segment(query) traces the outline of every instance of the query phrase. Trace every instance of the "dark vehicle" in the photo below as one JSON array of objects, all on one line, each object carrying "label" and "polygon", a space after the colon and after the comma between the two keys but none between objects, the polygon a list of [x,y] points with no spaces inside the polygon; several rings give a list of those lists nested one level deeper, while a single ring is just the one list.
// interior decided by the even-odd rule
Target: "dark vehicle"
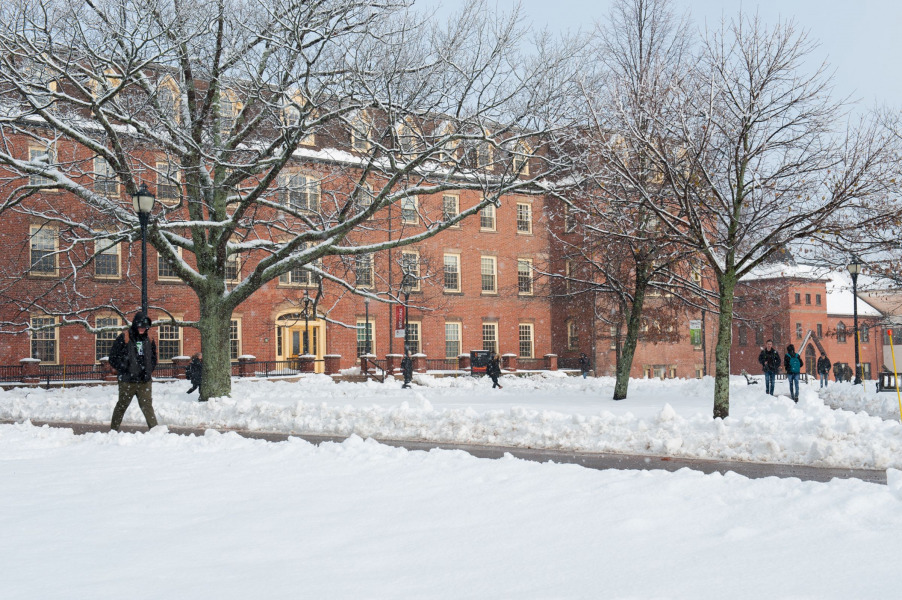
[{"label": "dark vehicle", "polygon": [[471,375],[475,376],[478,375],[485,375],[487,372],[487,367],[491,359],[491,351],[483,350],[471,350],[470,355]]}]

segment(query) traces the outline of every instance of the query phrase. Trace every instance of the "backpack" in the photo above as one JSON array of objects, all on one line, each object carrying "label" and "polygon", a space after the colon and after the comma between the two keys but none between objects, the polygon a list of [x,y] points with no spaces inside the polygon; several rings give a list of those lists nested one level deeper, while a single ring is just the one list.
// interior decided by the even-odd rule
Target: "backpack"
[{"label": "backpack", "polygon": [[791,373],[799,373],[801,369],[801,359],[798,354],[794,354],[789,356],[789,365]]}]

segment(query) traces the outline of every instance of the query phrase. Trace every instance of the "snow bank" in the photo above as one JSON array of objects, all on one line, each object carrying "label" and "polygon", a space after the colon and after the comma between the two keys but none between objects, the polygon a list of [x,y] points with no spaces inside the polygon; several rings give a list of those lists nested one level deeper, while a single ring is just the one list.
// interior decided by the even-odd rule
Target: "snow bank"
[{"label": "snow bank", "polygon": [[[232,398],[219,398],[203,404],[184,393],[187,383],[155,383],[155,405],[160,423],[179,426],[224,428],[458,443],[503,445],[597,452],[643,453],[684,457],[804,464],[833,467],[902,468],[902,424],[860,412],[830,409],[818,398],[816,386],[803,386],[799,405],[784,397],[772,397],[738,377],[731,389],[731,418],[712,420],[713,380],[633,380],[628,401],[612,402],[613,379],[583,379],[550,374],[520,378],[504,377],[504,390],[491,390],[485,379],[417,377],[418,387],[403,391],[400,382],[334,383],[328,376],[312,375],[299,382],[235,381]],[[17,390],[0,393],[0,418],[108,423],[116,397],[113,387]],[[143,418],[134,402],[125,420],[142,426]]]},{"label": "snow bank", "polygon": [[[275,444],[210,431],[200,438],[168,435],[162,426],[149,434],[94,434],[76,437],[69,430],[0,425],[1,598],[182,599],[304,598],[469,600],[492,598],[691,598],[696,600],[782,598],[889,598],[897,596],[898,557],[902,551],[902,473],[890,470],[888,487],[848,479],[819,483],[773,478],[750,480],[734,474],[708,475],[692,471],[595,471],[572,465],[539,464],[513,459],[485,460],[450,451],[410,452],[353,437],[343,443],[314,446],[297,439]],[[669,424],[680,418],[666,411]]]}]

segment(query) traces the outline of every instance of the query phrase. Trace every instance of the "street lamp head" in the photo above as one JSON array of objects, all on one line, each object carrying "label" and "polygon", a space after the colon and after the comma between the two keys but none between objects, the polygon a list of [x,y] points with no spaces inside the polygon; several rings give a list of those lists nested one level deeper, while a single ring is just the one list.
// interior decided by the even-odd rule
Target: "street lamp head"
[{"label": "street lamp head", "polygon": [[847,265],[847,269],[851,275],[856,276],[860,274],[863,266],[854,255],[852,261]]},{"label": "street lamp head", "polygon": [[367,296],[364,297],[364,302],[366,306],[368,306],[370,302],[370,298]]},{"label": "street lamp head", "polygon": [[414,286],[414,278],[410,272],[405,272],[402,279],[401,286],[401,291],[405,296],[409,296]]},{"label": "street lamp head", "polygon": [[155,200],[155,196],[147,189],[146,183],[142,183],[140,187],[132,197],[134,210],[138,213],[149,214],[153,208]]}]

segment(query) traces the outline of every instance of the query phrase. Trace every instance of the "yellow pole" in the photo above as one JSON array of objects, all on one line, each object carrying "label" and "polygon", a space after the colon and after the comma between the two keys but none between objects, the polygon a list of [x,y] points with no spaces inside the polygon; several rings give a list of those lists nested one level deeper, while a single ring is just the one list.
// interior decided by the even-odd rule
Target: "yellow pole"
[{"label": "yellow pole", "polygon": [[894,343],[892,333],[892,329],[888,329],[887,332],[890,339],[891,352],[893,363],[894,378],[897,395],[899,399],[900,413],[900,420],[902,420],[902,394],[900,394],[899,386],[896,363],[894,353]]}]

